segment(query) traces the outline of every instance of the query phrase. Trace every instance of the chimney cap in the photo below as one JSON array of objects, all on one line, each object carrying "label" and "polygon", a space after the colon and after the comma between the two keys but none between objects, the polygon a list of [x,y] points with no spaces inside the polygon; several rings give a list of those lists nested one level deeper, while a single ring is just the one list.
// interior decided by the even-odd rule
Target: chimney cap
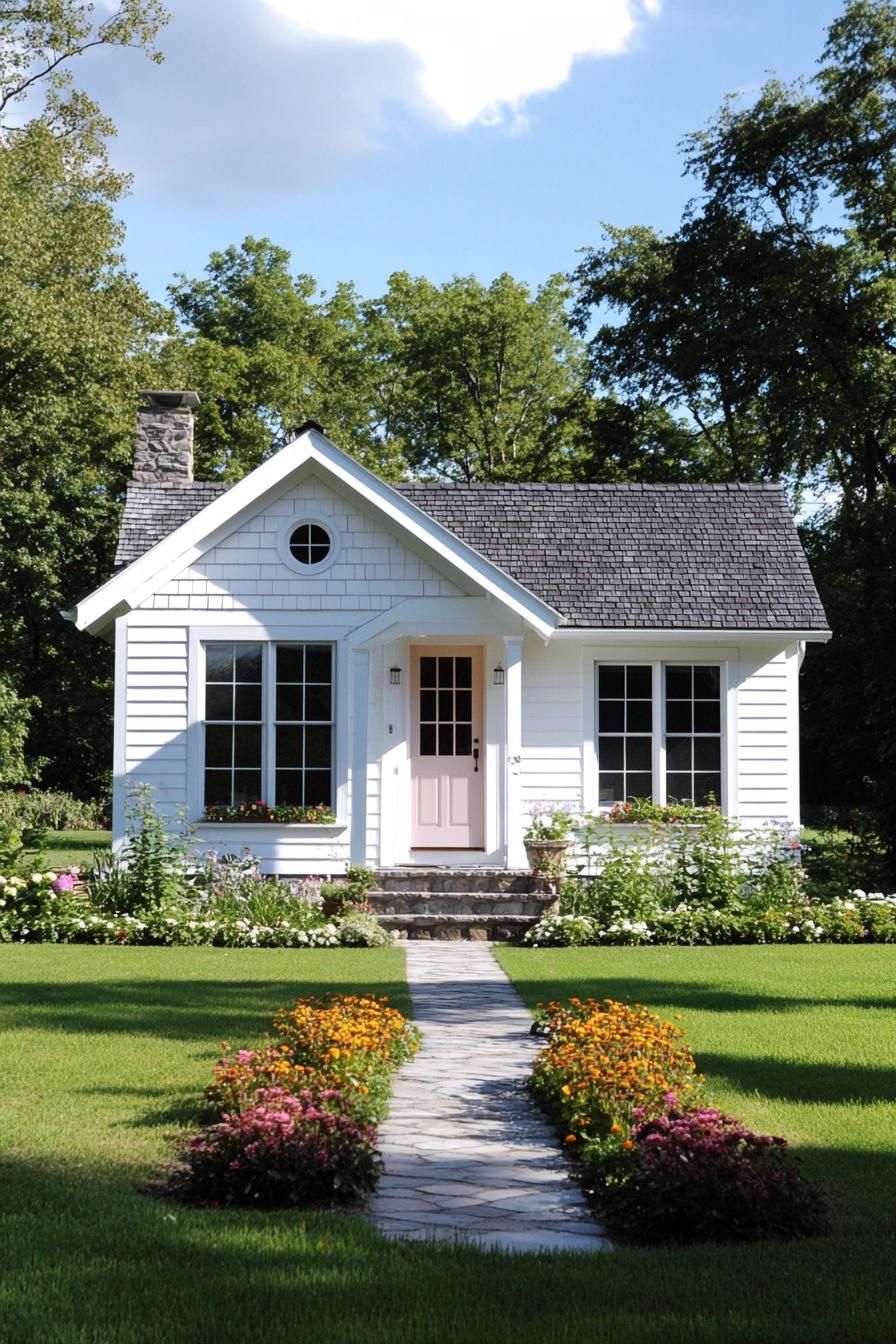
[{"label": "chimney cap", "polygon": [[200,399],[196,391],[182,390],[162,390],[140,389],[138,395],[143,399],[147,407],[159,409],[187,409],[194,410],[200,403]]}]

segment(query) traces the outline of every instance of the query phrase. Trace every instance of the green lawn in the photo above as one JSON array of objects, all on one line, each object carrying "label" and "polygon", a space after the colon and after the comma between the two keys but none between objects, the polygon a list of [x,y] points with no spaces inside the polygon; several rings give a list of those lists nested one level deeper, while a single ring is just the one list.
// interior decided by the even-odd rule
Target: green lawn
[{"label": "green lawn", "polygon": [[502,949],[500,956],[530,1000],[573,993],[620,994],[680,1011],[716,1098],[758,1126],[787,1132],[834,1191],[838,1226],[832,1238],[797,1245],[527,1256],[386,1242],[358,1216],[205,1212],[162,1203],[139,1193],[138,1185],[196,1120],[197,1102],[222,1039],[252,1044],[275,1010],[296,994],[332,988],[381,991],[405,1008],[401,951],[318,951],[0,946],[0,1342],[12,1344],[284,1344],[305,1340],[330,1344],[801,1344],[882,1344],[893,1339],[893,1108],[892,981],[896,950],[887,948],[624,949],[553,953]]},{"label": "green lawn", "polygon": [[108,849],[111,844],[112,832],[105,830],[49,832],[47,836],[47,848],[43,857],[47,866],[51,868],[60,868],[76,865],[86,867],[91,863],[96,852]]}]

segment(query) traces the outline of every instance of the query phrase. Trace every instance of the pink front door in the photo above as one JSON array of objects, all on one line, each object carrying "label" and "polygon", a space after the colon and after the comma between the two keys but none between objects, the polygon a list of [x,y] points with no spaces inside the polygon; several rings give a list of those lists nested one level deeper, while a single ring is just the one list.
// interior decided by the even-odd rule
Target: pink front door
[{"label": "pink front door", "polygon": [[482,722],[483,657],[481,647],[444,647],[416,646],[412,648],[411,715],[412,847],[436,849],[483,849],[485,836],[484,760]]}]

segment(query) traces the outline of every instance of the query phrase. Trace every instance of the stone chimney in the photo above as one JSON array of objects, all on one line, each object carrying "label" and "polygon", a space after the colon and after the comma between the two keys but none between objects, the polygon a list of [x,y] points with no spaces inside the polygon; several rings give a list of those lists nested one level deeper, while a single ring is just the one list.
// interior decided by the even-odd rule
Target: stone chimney
[{"label": "stone chimney", "polygon": [[193,445],[194,409],[199,403],[198,394],[192,391],[141,390],[139,395],[146,403],[138,409],[135,452],[132,477],[133,482],[151,484],[183,484],[193,481]]}]

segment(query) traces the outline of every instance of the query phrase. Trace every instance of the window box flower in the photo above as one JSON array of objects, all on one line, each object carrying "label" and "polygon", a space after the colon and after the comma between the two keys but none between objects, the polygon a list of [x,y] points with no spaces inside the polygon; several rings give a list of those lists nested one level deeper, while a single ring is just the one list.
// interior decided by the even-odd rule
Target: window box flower
[{"label": "window box flower", "polygon": [[262,800],[249,804],[207,806],[201,820],[207,823],[237,823],[330,825],[336,823],[336,816],[330,808],[322,804],[309,807],[301,807],[289,805],[268,805]]}]

